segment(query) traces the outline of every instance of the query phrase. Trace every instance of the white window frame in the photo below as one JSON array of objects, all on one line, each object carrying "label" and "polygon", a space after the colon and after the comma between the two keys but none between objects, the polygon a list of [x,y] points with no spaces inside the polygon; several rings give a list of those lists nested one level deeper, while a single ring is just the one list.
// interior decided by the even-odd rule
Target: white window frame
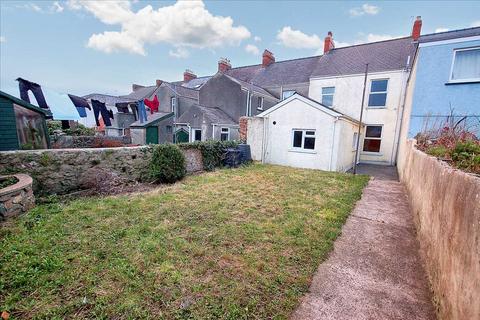
[{"label": "white window frame", "polygon": [[[389,78],[380,78],[376,79],[370,79],[370,83],[368,95],[367,104],[367,108],[374,109],[383,109],[387,107],[388,91],[390,83]],[[382,106],[371,106],[369,105],[370,95],[373,94],[381,94],[384,93],[386,94],[385,100],[385,104]],[[386,91],[382,91],[374,92],[371,91],[372,85],[374,81],[382,81],[385,80],[387,81],[387,86]]]},{"label": "white window frame", "polygon": [[174,113],[176,112],[177,99],[174,95],[173,98],[172,96],[170,100],[171,104],[171,112],[175,112]]},{"label": "white window frame", "polygon": [[[333,107],[334,98],[335,94],[335,86],[326,86],[321,88],[321,104],[326,106],[328,106],[323,103],[323,97],[326,96],[332,96],[332,105],[327,107]],[[333,93],[324,94],[323,91],[324,88],[333,88]]]},{"label": "white window frame", "polygon": [[480,78],[459,79],[452,79],[453,74],[453,70],[455,62],[456,57],[456,53],[460,51],[480,50],[480,47],[471,47],[467,48],[464,48],[454,49],[454,52],[451,64],[450,72],[449,76],[449,80],[448,82],[452,83],[456,83],[475,82],[480,82]]},{"label": "white window frame", "polygon": [[[282,88],[282,100],[284,100],[288,98],[296,93],[296,90],[283,90]],[[292,92],[292,94],[287,97],[284,97],[284,94],[288,92]]]},{"label": "white window frame", "polygon": [[[315,153],[316,142],[316,130],[314,129],[304,129],[294,128],[293,130],[292,128],[291,139],[291,150],[311,153]],[[295,132],[298,131],[302,132],[301,145],[301,147],[295,147],[294,144],[294,140]],[[306,137],[313,138],[315,139],[314,145],[314,149],[306,149],[304,148],[305,140]],[[314,132],[313,136],[312,134],[307,135],[306,132]]]},{"label": "white window frame", "polygon": [[[384,128],[383,124],[369,124],[365,126],[365,134],[363,135],[362,152],[363,153],[375,155],[381,155],[382,140],[383,138]],[[379,151],[365,151],[364,149],[365,145],[365,141],[366,139],[373,140],[380,140],[380,146]],[[381,132],[380,137],[368,137],[367,134],[367,128],[370,127],[381,127]]]},{"label": "white window frame", "polygon": [[[257,110],[263,110],[264,104],[264,98],[262,97],[257,97]],[[260,101],[260,106],[259,104]]]},{"label": "white window frame", "polygon": [[[202,141],[202,129],[194,128],[192,128],[192,142],[198,141]],[[196,132],[199,131],[200,131],[200,140],[196,140]]]},{"label": "white window frame", "polygon": [[[230,141],[230,128],[228,127],[221,127],[220,130],[220,141],[221,139],[222,134],[225,134],[226,132],[227,136],[227,140],[224,141]],[[223,130],[226,129],[226,131]]]},{"label": "white window frame", "polygon": [[[356,150],[357,149],[358,137],[358,132],[354,132],[353,135],[352,146],[352,150]],[[383,127],[382,130],[383,132]]]}]

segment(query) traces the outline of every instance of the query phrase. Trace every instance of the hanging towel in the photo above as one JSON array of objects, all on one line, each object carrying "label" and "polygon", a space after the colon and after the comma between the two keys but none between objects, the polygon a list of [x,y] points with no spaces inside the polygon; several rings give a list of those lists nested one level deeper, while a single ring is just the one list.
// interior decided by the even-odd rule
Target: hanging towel
[{"label": "hanging towel", "polygon": [[157,95],[155,95],[153,99],[153,100],[144,99],[145,106],[146,104],[150,109],[151,114],[155,113],[153,112],[158,112],[159,106],[159,101]]},{"label": "hanging towel", "polygon": [[19,87],[20,95],[21,99],[29,103],[30,103],[30,100],[28,95],[28,91],[31,90],[34,96],[37,101],[39,107],[45,109],[49,109],[49,107],[46,102],[45,98],[40,85],[36,83],[20,78],[15,79],[19,82]]},{"label": "hanging towel", "polygon": [[81,118],[83,118],[87,117],[86,109],[92,110],[86,99],[74,95],[68,94],[68,95],[78,112]]},{"label": "hanging towel", "polygon": [[111,125],[108,112],[105,106],[105,104],[97,100],[92,99],[91,101],[94,113],[95,120],[98,127],[100,126],[99,118],[101,113],[105,126],[106,125]]},{"label": "hanging towel", "polygon": [[147,120],[147,115],[145,107],[144,102],[145,101],[141,100],[137,102],[138,111],[140,123],[146,122]]}]

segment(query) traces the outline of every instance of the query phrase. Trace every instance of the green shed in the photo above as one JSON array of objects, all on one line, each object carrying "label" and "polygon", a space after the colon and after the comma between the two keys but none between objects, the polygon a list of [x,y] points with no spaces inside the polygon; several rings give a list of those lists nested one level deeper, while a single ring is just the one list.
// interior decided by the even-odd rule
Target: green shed
[{"label": "green shed", "polygon": [[46,124],[46,118],[52,116],[50,110],[46,110],[38,107],[4,92],[0,90],[0,151],[24,149],[46,149],[50,145],[48,132]]}]

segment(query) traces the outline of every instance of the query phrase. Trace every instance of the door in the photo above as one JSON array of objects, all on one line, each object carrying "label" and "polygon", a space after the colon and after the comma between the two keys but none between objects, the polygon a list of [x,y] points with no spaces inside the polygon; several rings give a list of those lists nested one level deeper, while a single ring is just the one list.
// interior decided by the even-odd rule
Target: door
[{"label": "door", "polygon": [[189,141],[189,134],[185,130],[181,129],[177,131],[175,135],[175,142],[178,143],[188,143]]},{"label": "door", "polygon": [[151,126],[146,128],[146,144],[158,144],[158,127],[156,126]]}]

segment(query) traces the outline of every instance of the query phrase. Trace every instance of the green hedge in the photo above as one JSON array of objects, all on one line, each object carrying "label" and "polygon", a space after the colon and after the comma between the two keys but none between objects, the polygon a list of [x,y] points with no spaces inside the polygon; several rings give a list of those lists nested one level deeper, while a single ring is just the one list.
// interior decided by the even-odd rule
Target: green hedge
[{"label": "green hedge", "polygon": [[221,166],[226,152],[226,148],[236,148],[240,142],[236,141],[222,141],[208,140],[203,142],[183,143],[177,145],[182,149],[196,149],[200,150],[203,158],[203,165],[205,170],[209,171],[213,171],[217,167]]},{"label": "green hedge", "polygon": [[153,182],[168,183],[172,183],[183,178],[186,173],[185,157],[181,150],[176,145],[170,144],[162,144],[160,145],[156,145],[152,147],[153,155],[150,164],[150,177]]}]

